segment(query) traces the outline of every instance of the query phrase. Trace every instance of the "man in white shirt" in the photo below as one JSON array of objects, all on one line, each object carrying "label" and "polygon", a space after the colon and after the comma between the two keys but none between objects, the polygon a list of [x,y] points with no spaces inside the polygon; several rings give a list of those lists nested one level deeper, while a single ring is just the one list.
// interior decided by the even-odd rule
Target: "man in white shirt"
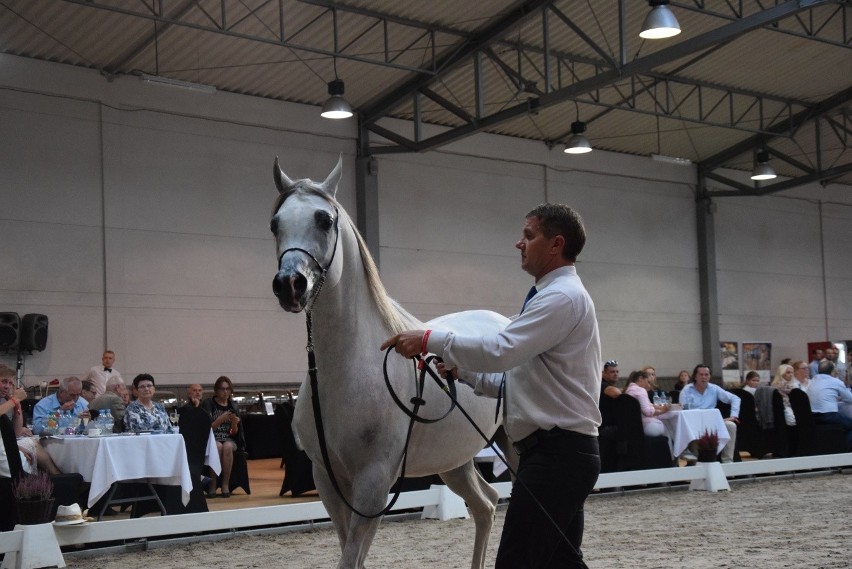
[{"label": "man in white shirt", "polygon": [[598,407],[602,367],[599,335],[594,306],[573,265],[585,242],[585,229],[577,212],[562,204],[544,204],[527,213],[521,239],[515,244],[521,253],[521,268],[535,278],[535,286],[521,312],[502,332],[488,336],[460,336],[451,332],[419,330],[404,332],[386,340],[381,349],[396,344],[396,351],[408,358],[425,351],[442,357],[447,369],[460,368],[457,375],[480,395],[504,398],[504,426],[521,458],[494,569],[586,567],[582,559],[583,505],[598,477],[600,466],[597,436],[601,419]]},{"label": "man in white shirt", "polygon": [[82,381],[90,380],[94,383],[95,397],[105,394],[108,379],[117,378],[123,381],[119,372],[113,366],[115,359],[115,353],[111,350],[106,350],[102,356],[102,365],[98,366],[94,366],[87,371],[81,378]]},{"label": "man in white shirt", "polygon": [[847,451],[852,451],[852,418],[839,413],[838,401],[852,403],[852,392],[838,379],[831,375],[834,370],[834,364],[828,360],[822,360],[819,365],[817,375],[811,379],[807,391],[814,420],[818,424],[839,424],[846,430],[846,443]]},{"label": "man in white shirt", "polygon": [[[684,387],[679,398],[685,409],[715,409],[719,400],[731,406],[730,417],[724,418],[724,424],[730,436],[730,440],[722,450],[721,457],[723,463],[729,463],[733,462],[736,442],[738,418],[741,402],[739,397],[710,382],[711,375],[710,368],[703,364],[699,364],[694,369],[691,383]],[[695,447],[694,441],[689,448]]]}]

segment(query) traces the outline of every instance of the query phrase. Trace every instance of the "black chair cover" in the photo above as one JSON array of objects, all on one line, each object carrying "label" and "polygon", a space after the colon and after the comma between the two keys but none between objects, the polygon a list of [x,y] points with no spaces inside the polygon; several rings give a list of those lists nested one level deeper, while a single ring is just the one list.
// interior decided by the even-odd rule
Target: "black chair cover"
[{"label": "black chair cover", "polygon": [[793,389],[789,395],[790,404],[796,419],[798,436],[796,452],[798,456],[804,456],[839,453],[846,452],[845,443],[845,431],[841,425],[820,425],[815,422],[807,393],[800,389]]},{"label": "black chair cover", "polygon": [[290,403],[276,405],[275,412],[276,417],[281,417],[280,425],[283,430],[283,443],[282,454],[285,467],[285,475],[279,495],[283,495],[289,490],[294,497],[316,488],[313,477],[312,464],[306,453],[297,446],[292,429],[294,406]]},{"label": "black chair cover", "polygon": [[639,470],[658,468],[667,468],[673,466],[673,460],[667,436],[650,437],[645,435],[642,423],[642,417],[640,404],[638,400],[627,394],[623,394],[614,400],[614,409],[617,432],[618,471]]}]

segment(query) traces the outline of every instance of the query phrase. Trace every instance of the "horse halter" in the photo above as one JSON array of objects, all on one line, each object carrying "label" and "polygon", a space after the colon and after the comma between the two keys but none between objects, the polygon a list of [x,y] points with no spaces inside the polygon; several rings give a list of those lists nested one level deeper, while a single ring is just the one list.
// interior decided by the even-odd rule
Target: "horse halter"
[{"label": "horse halter", "polygon": [[306,313],[310,313],[311,307],[318,296],[324,284],[327,273],[333,263],[336,253],[340,235],[339,224],[340,213],[337,207],[333,205],[335,214],[334,231],[335,229],[335,238],[331,256],[326,267],[323,267],[314,254],[302,248],[296,247],[290,247],[281,252],[278,259],[279,269],[284,255],[289,252],[294,251],[303,253],[309,257],[316,265],[320,269],[321,273],[317,282],[307,300],[305,306]]}]

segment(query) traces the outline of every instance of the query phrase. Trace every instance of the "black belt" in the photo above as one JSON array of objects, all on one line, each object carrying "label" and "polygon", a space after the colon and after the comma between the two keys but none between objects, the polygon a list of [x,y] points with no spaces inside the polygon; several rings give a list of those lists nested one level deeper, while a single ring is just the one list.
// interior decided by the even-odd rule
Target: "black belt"
[{"label": "black belt", "polygon": [[513,442],[513,447],[518,454],[521,455],[528,452],[542,442],[548,439],[557,437],[581,440],[593,439],[595,437],[572,431],[556,427],[547,431],[542,429],[538,429],[531,434],[517,442]]}]

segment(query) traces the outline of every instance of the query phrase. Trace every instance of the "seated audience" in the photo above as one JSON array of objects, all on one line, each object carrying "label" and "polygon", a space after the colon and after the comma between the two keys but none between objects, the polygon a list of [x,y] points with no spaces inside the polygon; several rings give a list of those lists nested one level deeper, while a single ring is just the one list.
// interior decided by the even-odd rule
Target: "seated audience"
[{"label": "seated audience", "polygon": [[[802,387],[798,380],[794,376],[794,366],[782,364],[777,368],[775,376],[770,386],[775,388],[781,393],[784,403],[784,415],[785,423],[789,426],[795,426],[796,423],[794,414],[790,405],[789,394],[791,390]],[[793,362],[802,365],[803,374],[807,375],[807,364],[801,362]]]},{"label": "seated audience", "polygon": [[125,408],[124,423],[125,431],[131,432],[154,431],[171,432],[170,420],[164,406],[160,403],[152,401],[155,391],[155,379],[149,374],[142,373],[136,376],[133,381],[133,385],[137,393],[137,399],[129,404]]},{"label": "seated audience", "polygon": [[184,408],[193,407],[197,408],[201,406],[203,397],[203,388],[200,384],[192,384],[187,387],[187,401],[178,412],[182,412]]},{"label": "seated audience", "polygon": [[646,371],[641,370],[630,373],[624,393],[633,397],[639,401],[642,417],[643,429],[646,436],[658,436],[666,434],[665,428],[662,422],[656,416],[664,413],[669,410],[669,405],[653,405],[649,398],[649,391],[651,388],[651,383],[648,375]]},{"label": "seated audience", "polygon": [[87,401],[81,397],[82,391],[82,381],[73,375],[62,379],[57,392],[40,400],[33,409],[33,434],[41,435],[46,426],[48,416],[55,411],[70,411],[74,416],[83,417],[89,417]]},{"label": "seated audience", "polygon": [[731,438],[722,451],[722,463],[729,463],[733,461],[736,441],[737,427],[740,406],[741,402],[740,398],[710,382],[711,373],[708,365],[700,364],[694,368],[690,384],[683,388],[679,399],[685,409],[715,409],[719,401],[729,404],[731,408],[730,417],[724,419],[725,425]]},{"label": "seated audience", "polygon": [[852,392],[838,379],[831,375],[835,368],[833,363],[828,360],[822,360],[818,367],[818,374],[811,379],[808,394],[812,413],[817,424],[840,424],[846,432],[846,451],[852,451],[852,418],[839,413],[838,402],[852,403]]},{"label": "seated audience", "polygon": [[[23,467],[26,472],[31,473],[37,468],[52,474],[60,474],[59,470],[43,447],[31,438],[32,433],[24,424],[20,401],[27,398],[26,392],[22,389],[16,387],[16,371],[5,365],[0,364],[0,414],[5,414],[10,420],[14,429]],[[8,471],[8,461],[5,467]]]},{"label": "seated audience", "polygon": [[676,391],[682,391],[683,387],[684,387],[689,383],[690,379],[690,373],[686,370],[681,370],[679,373],[676,381],[673,388]]},{"label": "seated audience", "polygon": [[646,365],[638,369],[643,371],[647,374],[650,384],[649,397],[653,398],[655,394],[656,396],[668,398],[667,392],[660,388],[657,382],[657,376],[654,366]]},{"label": "seated audience", "polygon": [[749,371],[746,375],[742,385],[742,389],[754,395],[760,382],[760,374],[756,371]]},{"label": "seated audience", "polygon": [[810,376],[810,371],[808,363],[800,360],[796,360],[791,363],[796,381],[798,381],[800,388],[804,391],[808,391]]},{"label": "seated audience", "polygon": [[599,400],[599,408],[602,418],[602,422],[601,426],[605,429],[615,426],[615,422],[613,406],[614,399],[621,395],[622,391],[616,385],[619,379],[619,373],[618,362],[615,360],[610,360],[604,363],[602,374],[601,388]]},{"label": "seated audience", "polygon": [[93,410],[98,410],[109,409],[114,419],[114,423],[113,432],[118,433],[123,432],[124,428],[124,418],[126,407],[129,402],[129,392],[121,377],[112,377],[107,380],[105,393],[90,403],[89,408]]},{"label": "seated audience", "polygon": [[90,404],[97,396],[97,389],[94,382],[91,380],[82,380],[82,390],[81,397],[86,400]]},{"label": "seated audience", "polygon": [[[239,412],[232,399],[233,386],[231,380],[225,376],[220,376],[214,384],[214,396],[203,401],[201,405],[210,415],[212,419],[212,427],[222,467],[221,476],[221,497],[226,498],[230,497],[230,479],[234,458],[234,453],[237,449],[237,437],[239,429]],[[216,474],[212,473],[207,492],[208,499],[216,496],[217,480]]]}]

